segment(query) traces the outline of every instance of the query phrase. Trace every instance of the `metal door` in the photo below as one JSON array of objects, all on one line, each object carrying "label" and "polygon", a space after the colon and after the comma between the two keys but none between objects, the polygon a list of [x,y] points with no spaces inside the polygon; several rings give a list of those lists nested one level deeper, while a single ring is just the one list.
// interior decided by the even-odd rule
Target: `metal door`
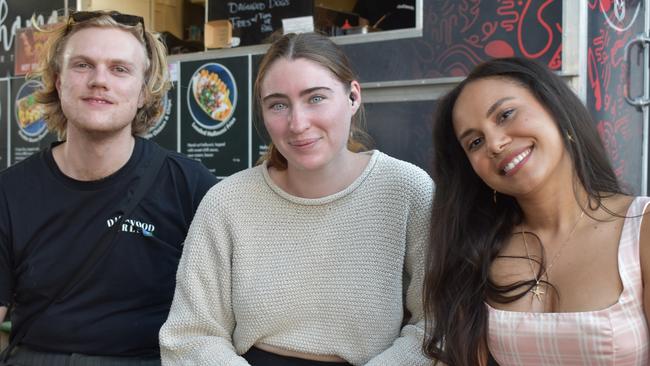
[{"label": "metal door", "polygon": [[[638,19],[635,20],[636,29],[641,30],[630,38],[626,44],[624,51],[625,53],[625,63],[627,71],[626,80],[626,88],[624,91],[624,95],[626,102],[636,109],[636,116],[642,125],[642,156],[641,160],[642,176],[640,195],[647,195],[648,191],[649,152],[650,112],[650,70],[648,66],[650,65],[650,6],[648,6],[649,0],[643,0],[636,4],[634,9],[639,13]],[[624,1],[616,1],[624,4],[620,9],[627,10],[626,5]]]}]

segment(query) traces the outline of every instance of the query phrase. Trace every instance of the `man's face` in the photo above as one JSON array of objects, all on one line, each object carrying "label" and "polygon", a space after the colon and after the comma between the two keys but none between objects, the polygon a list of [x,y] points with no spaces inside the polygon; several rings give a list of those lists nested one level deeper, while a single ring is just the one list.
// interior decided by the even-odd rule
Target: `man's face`
[{"label": "man's face", "polygon": [[146,54],[145,47],[131,34],[118,28],[87,28],[74,33],[68,40],[63,51],[60,74],[57,79],[56,84],[63,112],[67,119],[67,135],[82,134],[103,136],[130,132],[132,122],[139,108],[143,106],[144,100],[143,90]]}]

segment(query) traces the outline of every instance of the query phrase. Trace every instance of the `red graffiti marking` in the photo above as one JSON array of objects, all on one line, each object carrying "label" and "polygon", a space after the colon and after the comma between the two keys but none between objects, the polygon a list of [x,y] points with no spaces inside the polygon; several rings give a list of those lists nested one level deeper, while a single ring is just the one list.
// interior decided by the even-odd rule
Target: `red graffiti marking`
[{"label": "red graffiti marking", "polygon": [[464,64],[459,62],[457,62],[448,66],[445,71],[445,74],[458,77],[462,76],[466,76],[469,72],[470,71],[468,67]]},{"label": "red graffiti marking", "polygon": [[501,57],[511,57],[515,55],[514,49],[506,42],[502,40],[495,40],[490,42],[485,46],[484,50],[487,55],[494,58]]},{"label": "red graffiti marking", "polygon": [[[459,65],[464,65],[461,71],[465,72],[462,76],[467,74],[466,70],[468,70],[482,61],[482,59],[470,48],[466,45],[462,44],[457,44],[452,46],[443,53],[441,54],[436,63],[442,66],[447,70],[451,70],[452,66],[456,73]],[[457,74],[452,74],[452,76],[461,76]]]},{"label": "red graffiti marking", "polygon": [[520,17],[519,13],[515,10],[513,10],[515,6],[514,0],[503,0],[503,5],[497,8],[496,11],[497,14],[503,16],[510,16],[510,18],[500,22],[501,27],[507,31],[510,32],[514,30],[514,25],[519,21]]},{"label": "red graffiti marking", "polygon": [[452,33],[454,29],[458,24],[458,20],[457,16],[450,16],[446,17],[440,21],[440,28],[438,32],[434,32],[435,41],[439,43],[442,42],[447,45],[452,43]]},{"label": "red graffiti marking", "polygon": [[493,35],[494,35],[497,29],[497,22],[495,21],[493,22],[486,22],[482,25],[481,29],[483,33],[483,38],[482,36],[481,41],[485,41]]},{"label": "red graffiti marking", "polygon": [[594,57],[594,52],[590,46],[588,49],[588,76],[589,82],[593,92],[595,101],[595,110],[600,111],[602,107],[602,101],[601,88],[600,81],[598,77],[598,66],[596,61]]},{"label": "red graffiti marking", "polygon": [[615,132],[623,136],[624,140],[630,140],[634,137],[630,130],[629,126],[630,124],[630,120],[629,116],[624,115],[615,122]]},{"label": "red graffiti marking", "polygon": [[548,35],[546,44],[543,47],[539,52],[533,53],[528,51],[523,43],[524,38],[523,33],[524,20],[529,9],[530,8],[531,0],[528,0],[522,12],[521,20],[518,24],[517,33],[518,45],[524,56],[531,58],[538,58],[549,50],[553,40],[553,32],[552,28],[543,18],[542,14],[545,8],[551,4],[554,0],[547,0],[538,8],[536,16],[539,23],[546,31],[547,35]]},{"label": "red graffiti marking", "polygon": [[615,164],[614,162],[615,167],[614,170],[616,175],[618,179],[622,179],[624,175],[626,168],[626,164],[625,160],[618,160]]},{"label": "red graffiti marking", "polygon": [[562,57],[561,59],[562,51],[562,43],[560,43],[557,48],[553,56],[548,65],[552,70],[560,70],[562,65]]},{"label": "red graffiti marking", "polygon": [[599,134],[604,145],[610,156],[613,161],[620,159],[617,140],[615,134],[614,126],[608,121],[601,120],[598,124],[597,127]]},{"label": "red graffiti marking", "polygon": [[[600,79],[602,84],[603,90],[608,91],[610,87],[611,77],[612,73],[611,72],[611,65],[607,64],[603,64],[602,67],[600,75]],[[605,105],[605,109],[608,109],[607,102]]]},{"label": "red graffiti marking", "polygon": [[607,12],[612,8],[612,4],[613,4],[611,0],[602,0],[600,1],[601,5],[601,8],[606,12]]},{"label": "red graffiti marking", "polygon": [[[473,0],[474,5],[469,5],[466,1],[462,1],[458,7],[461,15],[465,21],[462,30],[461,28],[461,33],[463,33],[470,29],[474,24],[478,20],[480,11],[479,7],[480,5],[480,0]],[[470,14],[472,16],[467,18],[466,14]]]},{"label": "red graffiti marking", "polygon": [[624,62],[624,52],[620,52],[619,56],[617,57],[616,58],[616,54],[619,50],[623,50],[624,47],[627,42],[627,39],[630,37],[625,37],[625,39],[619,39],[615,41],[613,46],[612,46],[610,51],[611,57],[611,62],[614,67],[617,67],[623,60]]},{"label": "red graffiti marking", "polygon": [[461,44],[458,44],[451,47],[444,52],[438,59],[438,64],[445,64],[450,58],[455,57],[459,57],[469,61],[471,66],[476,65],[482,61],[481,57],[480,57],[471,49],[465,45]]},{"label": "red graffiti marking", "polygon": [[609,42],[609,33],[604,31],[601,29],[599,32],[601,35],[593,39],[592,43],[595,47],[594,50],[596,58],[600,64],[604,64],[608,62],[609,56],[605,51],[605,47]]},{"label": "red graffiti marking", "polygon": [[617,108],[616,103],[610,103],[612,102],[611,97],[609,93],[606,93],[604,99],[604,110],[609,112],[611,114],[615,116],[617,112]]},{"label": "red graffiti marking", "polygon": [[472,46],[479,48],[482,46],[479,37],[476,35],[471,35],[465,39],[465,42],[469,43]]}]

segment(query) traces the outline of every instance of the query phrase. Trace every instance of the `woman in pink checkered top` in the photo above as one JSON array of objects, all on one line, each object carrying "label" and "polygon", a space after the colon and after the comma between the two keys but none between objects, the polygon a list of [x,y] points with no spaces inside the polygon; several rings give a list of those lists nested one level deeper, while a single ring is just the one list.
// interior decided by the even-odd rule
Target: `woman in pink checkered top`
[{"label": "woman in pink checkered top", "polygon": [[475,68],[464,81],[439,101],[434,131],[434,161],[433,176],[435,183],[432,242],[428,253],[427,278],[424,291],[427,331],[424,350],[432,358],[453,366],[487,365],[491,354],[499,365],[648,365],[650,300],[650,220],[643,220],[649,198],[628,196],[620,187],[589,113],[563,80],[543,65],[524,58],[494,59]]}]

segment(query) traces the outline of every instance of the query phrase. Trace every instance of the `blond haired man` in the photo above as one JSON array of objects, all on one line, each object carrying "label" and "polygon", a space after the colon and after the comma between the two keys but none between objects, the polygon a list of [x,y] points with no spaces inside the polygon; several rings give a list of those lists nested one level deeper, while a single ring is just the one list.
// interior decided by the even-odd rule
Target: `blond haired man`
[{"label": "blond haired man", "polygon": [[173,295],[175,271],[189,224],[202,197],[217,179],[201,164],[178,154],[165,151],[153,143],[138,137],[149,129],[160,113],[162,99],[169,87],[164,47],[154,34],[146,30],[141,17],[115,12],[77,12],[70,15],[63,26],[53,30],[38,74],[45,86],[36,98],[45,105],[48,128],[57,133],[61,141],[0,173],[0,320],[4,317],[8,306],[12,306],[12,350],[5,355],[10,364],[41,365],[159,365],[158,330],[166,318]]}]

